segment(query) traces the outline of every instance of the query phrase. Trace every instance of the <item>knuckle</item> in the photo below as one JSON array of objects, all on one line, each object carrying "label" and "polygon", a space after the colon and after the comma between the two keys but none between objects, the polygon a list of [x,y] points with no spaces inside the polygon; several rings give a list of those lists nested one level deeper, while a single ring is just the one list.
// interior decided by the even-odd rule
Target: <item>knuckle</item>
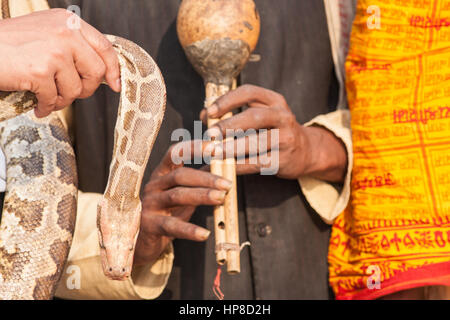
[{"label": "knuckle", "polygon": [[160,233],[164,235],[166,235],[170,232],[169,231],[170,228],[168,219],[167,218],[165,219],[161,219],[159,226]]},{"label": "knuckle", "polygon": [[214,201],[213,195],[212,194],[213,190],[209,189],[208,190],[204,190],[204,191],[200,193],[200,197],[202,202],[204,203],[208,203],[212,201]]},{"label": "knuckle", "polygon": [[220,179],[221,181],[223,178],[212,174],[208,172],[207,173],[203,173],[205,176],[206,185],[211,188],[216,188],[217,185]]},{"label": "knuckle", "polygon": [[19,82],[19,91],[32,91],[33,89],[33,85],[31,80],[27,79],[20,79]]},{"label": "knuckle", "polygon": [[286,125],[289,126],[291,126],[295,125],[296,121],[296,117],[295,116],[292,112],[288,111],[283,111],[285,112],[280,112],[281,121]]},{"label": "knuckle", "polygon": [[252,116],[254,120],[257,123],[261,123],[259,122],[263,121],[265,112],[267,110],[258,108],[253,108],[249,110],[251,110],[253,114]]},{"label": "knuckle", "polygon": [[171,174],[171,178],[174,185],[179,185],[181,183],[182,175],[183,175],[182,168],[177,168],[179,169],[175,169]]},{"label": "knuckle", "polygon": [[291,146],[294,145],[296,138],[294,134],[290,131],[286,131],[288,132],[284,133],[282,141],[283,145],[287,146]]},{"label": "knuckle", "polygon": [[250,84],[245,84],[241,86],[240,89],[242,91],[245,93],[249,93],[253,91],[255,88],[255,86]]},{"label": "knuckle", "polygon": [[[221,200],[217,198],[217,194],[215,189],[208,189],[204,188],[199,194],[200,199],[202,203],[209,204],[214,204],[218,202],[222,202],[225,200],[223,199]],[[213,196],[213,192],[215,193]]]},{"label": "knuckle", "polygon": [[113,50],[113,47],[111,42],[105,37],[101,35],[99,35],[97,39],[97,47],[101,52],[105,52]]},{"label": "knuckle", "polygon": [[98,80],[99,79],[103,78],[103,77],[105,74],[106,70],[106,66],[101,62],[100,62],[96,64],[95,65],[91,70],[91,73],[94,78]]},{"label": "knuckle", "polygon": [[42,105],[38,106],[38,109],[42,112],[47,115],[51,113],[56,107],[56,101],[55,103],[51,102],[49,102],[44,105]]},{"label": "knuckle", "polygon": [[59,92],[59,95],[61,95],[61,98],[58,104],[59,107],[64,107],[72,103],[75,99],[79,98],[82,92],[82,88],[81,84],[70,84],[70,85],[58,83],[59,84],[58,88]]},{"label": "knuckle", "polygon": [[[72,33],[72,29],[71,31],[70,28],[67,28],[67,21],[72,18],[76,17],[79,18],[75,13],[69,10],[67,10],[63,8],[53,8],[55,9],[51,9],[51,13],[54,14],[58,21],[59,21],[63,23],[60,23],[61,28],[56,31],[63,33],[60,35],[68,35]],[[69,32],[67,33],[66,34],[64,30],[65,29]]]},{"label": "knuckle", "polygon": [[175,198],[176,198],[176,195],[174,190],[172,190],[168,192],[166,196],[167,198],[168,203],[171,204],[173,203]]},{"label": "knuckle", "polygon": [[169,191],[167,196],[170,204],[176,204],[180,196],[180,190],[176,188]]},{"label": "knuckle", "polygon": [[83,92],[83,88],[81,83],[77,83],[72,86],[71,91],[68,96],[67,98],[73,101],[74,100],[81,96],[82,92]]},{"label": "knuckle", "polygon": [[83,87],[81,83],[81,82],[76,85],[75,84],[74,90],[75,98],[80,97],[83,92]]},{"label": "knuckle", "polygon": [[284,107],[288,105],[287,104],[285,97],[279,93],[276,93],[276,99],[280,105]]},{"label": "knuckle", "polygon": [[145,185],[144,190],[144,197],[151,197],[152,192],[154,189],[154,185],[153,181],[151,181]]},{"label": "knuckle", "polygon": [[69,12],[65,9],[61,8],[54,8],[50,9],[50,11],[52,14],[59,15],[67,15],[68,13]]},{"label": "knuckle", "polygon": [[63,60],[65,57],[65,52],[62,47],[55,43],[54,44],[53,42],[52,47],[49,53],[48,60],[50,60],[46,63],[49,63],[54,60]]},{"label": "knuckle", "polygon": [[142,202],[143,204],[144,209],[149,210],[151,210],[154,206],[154,200],[151,194],[145,194],[145,195]]},{"label": "knuckle", "polygon": [[[54,32],[58,37],[63,38],[71,38],[73,34],[73,31],[70,29],[64,24],[65,25],[60,26],[60,27],[55,29]],[[66,17],[69,17],[67,14]]]},{"label": "knuckle", "polygon": [[195,237],[197,227],[191,224],[188,224],[183,226],[185,231],[185,235],[187,235],[191,237]]},{"label": "knuckle", "polygon": [[248,97],[250,97],[254,94],[257,87],[253,85],[249,84],[243,84],[239,89],[240,93]]},{"label": "knuckle", "polygon": [[30,74],[33,78],[42,79],[46,78],[51,76],[51,66],[45,63],[41,63],[43,64],[37,64],[33,65],[30,69]]},{"label": "knuckle", "polygon": [[53,97],[49,99],[47,103],[48,109],[51,109],[52,110],[56,108],[56,105],[58,100],[58,96],[56,95],[53,96]]},{"label": "knuckle", "polygon": [[57,111],[64,108],[65,107],[69,105],[72,101],[65,97],[58,96],[57,102],[55,106],[52,110],[53,111]]},{"label": "knuckle", "polygon": [[231,125],[233,120],[231,118],[229,119],[222,120],[217,123],[210,129],[210,133],[211,137],[214,141],[221,142],[225,140],[226,138],[227,128],[230,128],[230,124]]},{"label": "knuckle", "polygon": [[285,98],[282,94],[279,93],[274,91],[270,91],[270,92],[273,97],[274,105],[275,103],[274,107],[281,107],[285,109],[287,106],[287,102]]},{"label": "knuckle", "polygon": [[59,19],[65,19],[69,17],[72,13],[69,11],[65,9],[61,8],[53,8],[49,10],[49,12],[52,16],[60,21]]},{"label": "knuckle", "polygon": [[50,100],[46,105],[45,111],[50,112],[51,112],[57,108],[57,96],[56,96]]}]

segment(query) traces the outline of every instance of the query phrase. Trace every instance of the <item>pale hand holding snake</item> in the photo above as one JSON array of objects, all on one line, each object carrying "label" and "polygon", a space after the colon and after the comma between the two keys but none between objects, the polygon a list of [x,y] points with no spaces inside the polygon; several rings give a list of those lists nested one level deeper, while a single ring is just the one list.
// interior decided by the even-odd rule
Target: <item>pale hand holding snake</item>
[{"label": "pale hand holding snake", "polygon": [[[7,178],[7,187],[0,229],[0,299],[52,299],[69,253],[76,220],[77,180],[75,156],[66,131],[55,113],[44,119],[36,118],[33,110],[36,105],[36,98],[31,92],[0,92],[0,145],[6,156]],[[107,188],[98,209],[97,221],[103,269],[109,279],[124,280],[131,274],[135,245],[140,225],[141,205],[139,194],[145,168],[164,116],[166,97],[164,81],[157,65],[147,53],[134,43],[115,36],[108,36],[118,54],[121,71],[122,90],[115,133],[115,143]],[[10,16],[9,10],[2,6],[2,15],[5,19]]]}]

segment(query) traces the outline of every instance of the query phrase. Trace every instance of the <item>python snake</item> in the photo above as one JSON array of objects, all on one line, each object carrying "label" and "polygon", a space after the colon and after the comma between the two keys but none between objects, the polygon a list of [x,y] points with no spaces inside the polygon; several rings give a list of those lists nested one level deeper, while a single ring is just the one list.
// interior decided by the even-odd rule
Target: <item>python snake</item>
[{"label": "python snake", "polygon": [[[0,299],[52,299],[68,256],[75,226],[77,202],[77,172],[74,153],[67,133],[57,115],[53,114],[43,119],[35,118],[34,111],[37,102],[35,95],[29,92],[0,92],[0,146],[5,153],[7,173],[6,192],[0,230]],[[136,241],[139,229],[141,209],[139,194],[145,168],[163,119],[166,101],[166,91],[164,81],[158,66],[144,50],[130,41],[115,36],[107,35],[119,55],[122,88],[115,132],[114,151],[106,190],[98,207],[97,223],[103,271],[109,279],[124,280],[130,275]],[[7,19],[10,14],[7,6],[2,6],[2,16]]]}]

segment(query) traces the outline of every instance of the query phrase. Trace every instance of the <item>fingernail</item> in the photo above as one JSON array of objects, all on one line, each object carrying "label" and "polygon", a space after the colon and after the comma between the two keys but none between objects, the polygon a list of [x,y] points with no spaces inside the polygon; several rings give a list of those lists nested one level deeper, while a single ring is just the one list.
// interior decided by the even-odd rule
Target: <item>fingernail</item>
[{"label": "fingernail", "polygon": [[219,110],[217,105],[215,104],[213,104],[213,105],[207,108],[207,110],[208,116],[213,117],[217,114]]},{"label": "fingernail", "polygon": [[202,121],[206,120],[205,117],[207,113],[207,109],[203,109],[200,113],[199,117]]},{"label": "fingernail", "polygon": [[47,117],[50,113],[41,112],[38,108],[35,108],[34,110],[35,116],[39,119],[41,119]]},{"label": "fingernail", "polygon": [[220,191],[214,190],[210,192],[210,197],[211,199],[219,202],[223,202],[225,199],[226,193],[224,191]]},{"label": "fingernail", "polygon": [[200,238],[205,240],[209,238],[211,232],[208,230],[202,228],[198,228],[196,231],[196,236],[197,234],[198,238]]},{"label": "fingernail", "polygon": [[34,111],[34,113],[37,118],[41,118],[41,114],[38,108],[35,108]]},{"label": "fingernail", "polygon": [[218,188],[229,190],[230,190],[232,186],[232,182],[228,181],[229,180],[219,179],[216,184]]}]

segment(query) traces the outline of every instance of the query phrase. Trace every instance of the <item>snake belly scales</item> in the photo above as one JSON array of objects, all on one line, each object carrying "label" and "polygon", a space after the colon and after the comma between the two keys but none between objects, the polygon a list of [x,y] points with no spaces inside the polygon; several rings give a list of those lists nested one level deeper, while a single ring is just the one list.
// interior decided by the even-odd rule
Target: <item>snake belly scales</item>
[{"label": "snake belly scales", "polygon": [[[43,119],[35,118],[34,111],[37,101],[35,95],[29,92],[0,92],[0,146],[5,153],[7,177],[5,198],[0,229],[0,299],[49,299],[53,297],[67,259],[75,227],[77,204],[77,173],[75,157],[67,132],[55,112]],[[114,139],[114,148],[107,188],[98,207],[97,221],[103,270],[108,279],[123,280],[130,275],[135,243],[139,228],[141,205],[139,194],[145,168],[164,116],[166,101],[166,88],[159,68],[150,56],[141,48],[128,40],[108,35],[110,41],[118,54],[120,66],[122,88]],[[2,18],[9,18],[8,8],[2,6]]]}]

